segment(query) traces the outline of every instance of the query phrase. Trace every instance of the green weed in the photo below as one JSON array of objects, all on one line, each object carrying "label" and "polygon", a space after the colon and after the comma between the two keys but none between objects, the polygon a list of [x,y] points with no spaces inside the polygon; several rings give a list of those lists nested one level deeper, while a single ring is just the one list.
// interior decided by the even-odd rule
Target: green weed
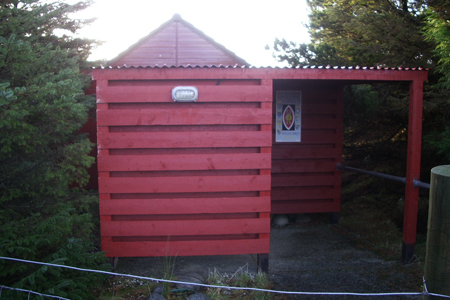
[{"label": "green weed", "polygon": [[[263,289],[271,289],[273,286],[266,273],[259,273],[255,274],[251,273],[241,268],[233,274],[220,273],[216,270],[210,273],[207,279],[207,283],[211,285],[228,286],[245,287]],[[273,299],[273,294],[261,291],[243,290],[238,290],[222,288],[207,288],[206,294],[208,294],[213,300],[234,299],[255,299],[262,300]]]}]

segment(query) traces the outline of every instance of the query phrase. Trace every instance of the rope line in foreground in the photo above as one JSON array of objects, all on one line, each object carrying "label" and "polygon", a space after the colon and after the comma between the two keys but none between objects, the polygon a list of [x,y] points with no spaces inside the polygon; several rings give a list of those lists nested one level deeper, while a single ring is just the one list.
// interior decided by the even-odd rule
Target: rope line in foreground
[{"label": "rope line in foreground", "polygon": [[62,300],[70,300],[70,299],[59,296],[44,294],[29,290],[17,288],[10,287],[2,285],[0,285],[0,300],[1,298],[1,293],[2,289],[14,290],[15,291],[25,292],[29,294],[32,294],[44,297],[52,298]]},{"label": "rope line in foreground", "polygon": [[413,296],[430,295],[450,299],[450,296],[432,293],[428,292],[424,279],[425,292],[404,292],[382,293],[365,293],[343,292],[306,292],[284,291],[254,288],[244,287],[225,286],[213,285],[180,281],[139,276],[135,275],[118,273],[98,270],[94,270],[57,264],[46,263],[27,260],[0,256],[1,259],[12,261],[57,267],[87,272],[99,273],[112,276],[119,276],[152,281],[159,283],[160,282],[179,284],[187,284],[195,286],[232,290],[240,290],[257,291],[278,294],[301,295],[337,295],[360,296]]}]

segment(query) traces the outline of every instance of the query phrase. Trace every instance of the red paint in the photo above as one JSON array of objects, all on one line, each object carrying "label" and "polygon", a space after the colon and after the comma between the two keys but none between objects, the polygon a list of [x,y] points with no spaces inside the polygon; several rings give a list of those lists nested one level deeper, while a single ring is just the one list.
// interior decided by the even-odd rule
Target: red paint
[{"label": "red paint", "polygon": [[[165,215],[169,214],[173,215],[178,214],[201,214],[236,213],[259,212],[261,211],[270,212],[270,197],[266,196],[248,197],[218,197],[217,194],[211,194],[210,197],[196,198],[187,198],[179,197],[175,198],[133,199],[100,199],[100,210],[102,215],[153,215],[158,214]],[[187,196],[192,196],[192,194],[184,194]]]},{"label": "red paint", "polygon": [[341,173],[337,171],[336,164],[342,160],[343,120],[343,96],[342,87],[332,88],[324,85],[319,88],[311,88],[304,84],[300,85],[296,82],[290,84],[285,82],[277,82],[274,90],[302,90],[301,139],[301,143],[278,143],[273,140],[272,170],[272,213],[283,213],[340,212],[341,183]]},{"label": "red paint", "polygon": [[210,240],[171,241],[170,236],[163,241],[152,241],[118,242],[102,240],[102,249],[108,249],[107,257],[137,257],[160,256],[185,256],[220,255],[227,255],[250,254],[261,253],[261,251],[267,251],[270,241],[269,237],[261,238],[236,239],[231,236],[226,240],[222,240],[218,239]]},{"label": "red paint", "polygon": [[415,80],[410,85],[410,100],[409,113],[408,136],[407,163],[405,197],[404,219],[403,232],[403,243],[407,245],[412,245],[416,243],[417,215],[418,209],[419,189],[414,187],[413,180],[420,180],[421,148],[423,101],[423,81]]},{"label": "red paint", "polygon": [[158,64],[161,65],[194,65],[198,64],[203,65],[213,64],[236,65],[247,65],[245,61],[210,38],[189,23],[182,19],[179,15],[175,15],[172,19],[165,23],[135,44],[111,62],[112,65],[119,66],[125,65],[130,66],[145,66]]},{"label": "red paint", "polygon": [[[428,73],[424,71],[344,69],[199,68],[114,68],[93,70],[93,78],[97,80],[100,212],[102,223],[102,245],[108,256],[205,255],[256,253],[268,253],[270,237],[267,227],[270,222],[270,213],[295,213],[338,212],[340,208],[340,188],[341,174],[335,166],[342,160],[343,126],[343,85],[348,84],[387,81],[412,81],[411,95],[410,128],[407,178],[417,178],[420,170],[420,145],[422,84]],[[300,143],[275,143],[272,131],[275,116],[272,108],[273,98],[277,90],[302,90],[302,139]],[[415,243],[416,190],[410,183],[406,188],[405,225],[404,242]],[[171,88],[183,84],[197,86],[200,98],[194,103],[174,103],[170,96]]]},{"label": "red paint", "polygon": [[270,244],[270,201],[271,163],[272,126],[271,86],[255,85],[255,81],[247,81],[234,85],[211,85],[208,80],[198,80],[199,100],[195,103],[175,103],[171,98],[171,89],[181,84],[190,85],[189,81],[182,83],[177,78],[176,85],[158,85],[151,81],[140,82],[140,86],[132,86],[129,82],[104,80],[97,88],[98,105],[99,185],[100,195],[109,195],[100,200],[102,250],[107,252],[107,256],[139,256],[168,255],[167,251],[180,255],[268,253]]}]

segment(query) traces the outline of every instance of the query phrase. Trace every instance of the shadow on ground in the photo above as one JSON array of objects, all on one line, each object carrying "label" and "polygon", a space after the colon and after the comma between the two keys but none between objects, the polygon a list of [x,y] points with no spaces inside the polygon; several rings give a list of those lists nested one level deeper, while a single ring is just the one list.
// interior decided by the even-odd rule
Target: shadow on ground
[{"label": "shadow on ground", "polygon": [[[304,292],[341,292],[364,293],[421,292],[421,275],[417,263],[405,266],[398,261],[385,261],[370,251],[358,248],[353,236],[345,232],[321,218],[313,219],[306,223],[296,223],[280,228],[272,228],[271,235],[271,252],[269,256],[269,276],[276,290]],[[256,255],[235,255],[233,256],[207,256],[177,257],[173,258],[170,264],[177,279],[194,281],[206,278],[210,272],[217,272],[231,274],[241,270],[253,273],[257,272]],[[120,258],[115,272],[157,278],[162,278],[168,262],[167,258],[155,257],[148,258]],[[375,296],[365,297],[361,296],[311,295],[303,295],[297,296],[287,295],[284,299],[409,299],[422,299],[422,296]]]}]

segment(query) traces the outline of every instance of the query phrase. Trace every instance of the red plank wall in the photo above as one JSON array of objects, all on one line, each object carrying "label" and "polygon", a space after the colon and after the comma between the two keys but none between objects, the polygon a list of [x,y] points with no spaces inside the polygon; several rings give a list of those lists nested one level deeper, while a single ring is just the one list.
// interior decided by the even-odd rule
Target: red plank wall
[{"label": "red plank wall", "polygon": [[[291,81],[275,81],[274,86],[274,96],[277,90],[298,90],[302,92],[301,143],[282,143],[273,141],[272,156],[272,214],[281,214],[329,212],[340,212],[341,184],[341,174],[336,167],[338,162],[341,162],[342,154],[343,128],[343,86],[338,86],[322,81],[322,83]],[[275,121],[275,107],[273,117]]]},{"label": "red plank wall", "polygon": [[[108,71],[95,70],[93,76],[97,81],[98,160],[102,247],[102,251],[106,251],[108,257],[145,256],[227,255],[232,254],[269,253],[270,241],[270,211],[272,120],[272,81],[259,79],[237,80],[230,79],[160,80],[149,72],[145,78],[127,77],[127,72],[119,73],[108,79]],[[199,97],[196,103],[178,103],[171,99],[171,88],[182,85],[198,87]]]}]

